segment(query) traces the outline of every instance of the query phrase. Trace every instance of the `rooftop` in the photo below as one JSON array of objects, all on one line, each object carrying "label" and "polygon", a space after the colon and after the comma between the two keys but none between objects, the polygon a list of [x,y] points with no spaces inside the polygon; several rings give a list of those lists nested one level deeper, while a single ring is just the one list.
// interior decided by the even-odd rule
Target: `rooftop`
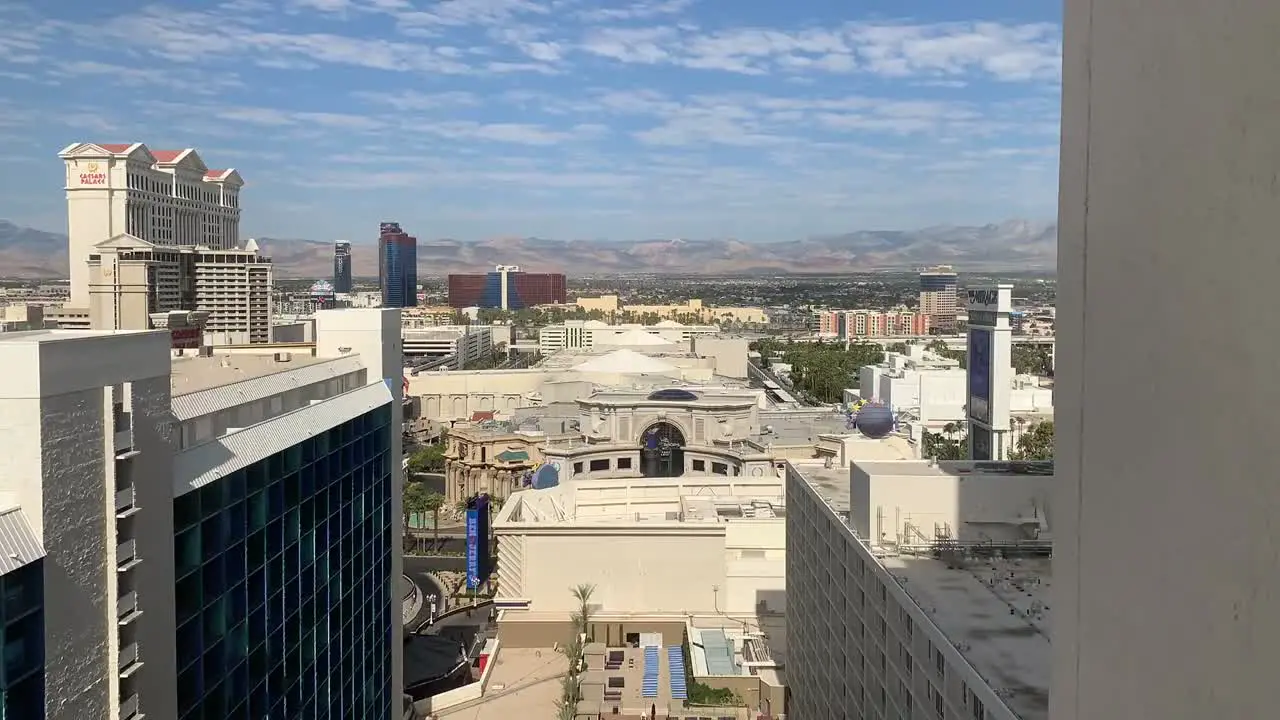
[{"label": "rooftop", "polygon": [[600,479],[585,483],[571,483],[542,490],[527,490],[512,495],[500,513],[500,522],[572,525],[579,523],[703,524],[713,525],[739,519],[785,517],[782,481],[777,476],[759,478],[708,476],[686,476],[679,478],[640,479],[636,478]]},{"label": "rooftop", "polygon": [[962,563],[961,569],[949,569],[948,563],[925,557],[892,556],[881,559],[884,566],[1000,697],[1022,720],[1040,720],[1048,717],[1051,654],[1049,634],[1050,610],[1051,562],[1048,558],[987,559]]},{"label": "rooftop", "polygon": [[[876,547],[870,552],[931,621],[957,648],[964,658],[1022,720],[1047,719],[1051,659],[1049,643],[1051,560],[1046,557],[993,553],[987,558],[976,552],[968,555],[950,554],[935,556],[898,553],[886,547]],[[964,475],[1039,474],[1052,470],[1044,463],[909,462],[886,460],[857,461],[857,468],[873,476],[919,477]],[[846,524],[850,509],[850,469],[826,468],[817,463],[792,463],[794,467]]]},{"label": "rooftop", "polygon": [[189,394],[212,388],[298,369],[334,360],[332,358],[319,358],[302,354],[290,354],[287,361],[276,360],[274,355],[229,354],[210,357],[184,356],[172,360],[171,391],[173,396]]},{"label": "rooftop", "polygon": [[480,720],[484,718],[520,718],[530,720],[553,720],[557,717],[555,703],[561,694],[561,679],[565,672],[566,660],[562,652],[551,648],[502,648],[490,661],[495,664],[481,699],[434,712],[442,720]]}]

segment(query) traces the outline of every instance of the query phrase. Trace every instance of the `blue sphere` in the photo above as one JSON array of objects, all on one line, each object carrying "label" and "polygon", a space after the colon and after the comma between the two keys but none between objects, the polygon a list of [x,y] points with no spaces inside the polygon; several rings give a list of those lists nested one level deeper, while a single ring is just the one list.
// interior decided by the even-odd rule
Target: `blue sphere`
[{"label": "blue sphere", "polygon": [[872,439],[879,439],[888,436],[895,428],[895,419],[889,407],[880,403],[870,403],[863,406],[857,413],[855,421],[856,427],[863,436]]},{"label": "blue sphere", "polygon": [[544,464],[534,472],[532,483],[534,489],[545,489],[557,486],[559,484],[558,469],[554,464]]}]

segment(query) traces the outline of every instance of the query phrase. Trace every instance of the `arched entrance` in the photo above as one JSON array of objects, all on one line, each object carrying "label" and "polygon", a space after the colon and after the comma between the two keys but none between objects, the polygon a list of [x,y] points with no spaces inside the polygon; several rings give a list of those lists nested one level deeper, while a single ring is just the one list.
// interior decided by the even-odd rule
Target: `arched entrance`
[{"label": "arched entrance", "polygon": [[684,449],[686,441],[680,429],[670,422],[660,421],[647,428],[641,437],[641,472],[644,477],[678,477],[684,474]]}]

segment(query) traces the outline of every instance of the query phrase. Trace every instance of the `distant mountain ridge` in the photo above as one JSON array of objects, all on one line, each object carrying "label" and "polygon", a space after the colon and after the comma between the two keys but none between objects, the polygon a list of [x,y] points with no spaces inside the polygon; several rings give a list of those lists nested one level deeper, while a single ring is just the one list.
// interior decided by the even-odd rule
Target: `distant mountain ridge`
[{"label": "distant mountain ridge", "polygon": [[[574,275],[620,273],[802,273],[906,269],[935,264],[952,264],[965,271],[996,270],[1048,270],[1056,267],[1056,223],[1017,219],[981,226],[937,226],[914,230],[871,230],[799,240],[749,243],[733,239],[618,241],[558,240],[529,237],[501,238],[476,242],[441,239],[418,240],[419,275],[487,271],[497,264],[518,265],[529,271],[554,271]],[[41,278],[66,277],[67,270],[66,235],[22,227],[0,219],[0,277]],[[328,278],[332,272],[332,241],[257,237],[261,250],[273,258],[280,278]],[[354,275],[377,276],[377,250],[373,244],[355,243],[352,248]]]}]

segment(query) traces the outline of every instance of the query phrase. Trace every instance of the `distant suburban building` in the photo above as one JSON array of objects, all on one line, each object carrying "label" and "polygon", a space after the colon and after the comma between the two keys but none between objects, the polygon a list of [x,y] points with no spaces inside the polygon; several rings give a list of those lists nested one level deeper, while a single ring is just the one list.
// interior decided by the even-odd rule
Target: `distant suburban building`
[{"label": "distant suburban building", "polygon": [[416,238],[403,231],[398,223],[385,222],[380,224],[379,247],[379,265],[380,285],[382,293],[382,306],[386,308],[400,308],[417,306],[417,297]]},{"label": "distant suburban building", "polygon": [[456,308],[475,307],[514,310],[548,304],[562,304],[566,302],[566,279],[564,274],[552,273],[529,273],[521,271],[519,266],[500,265],[487,274],[451,274],[448,279],[449,306]]},{"label": "distant suburban building", "polygon": [[334,247],[334,268],[332,285],[335,292],[340,293],[349,293],[352,289],[352,270],[351,243],[346,241],[336,241]]},{"label": "distant suburban building", "polygon": [[927,334],[931,325],[931,316],[908,310],[895,310],[883,311],[859,309],[861,310],[823,310],[814,312],[814,325],[819,335],[847,339],[863,337],[875,338],[901,336],[917,336]]},{"label": "distant suburban building", "polygon": [[957,275],[951,266],[939,266],[923,270],[919,275],[920,288],[919,311],[930,318],[931,326],[948,333],[955,329],[958,311],[957,292]]}]

